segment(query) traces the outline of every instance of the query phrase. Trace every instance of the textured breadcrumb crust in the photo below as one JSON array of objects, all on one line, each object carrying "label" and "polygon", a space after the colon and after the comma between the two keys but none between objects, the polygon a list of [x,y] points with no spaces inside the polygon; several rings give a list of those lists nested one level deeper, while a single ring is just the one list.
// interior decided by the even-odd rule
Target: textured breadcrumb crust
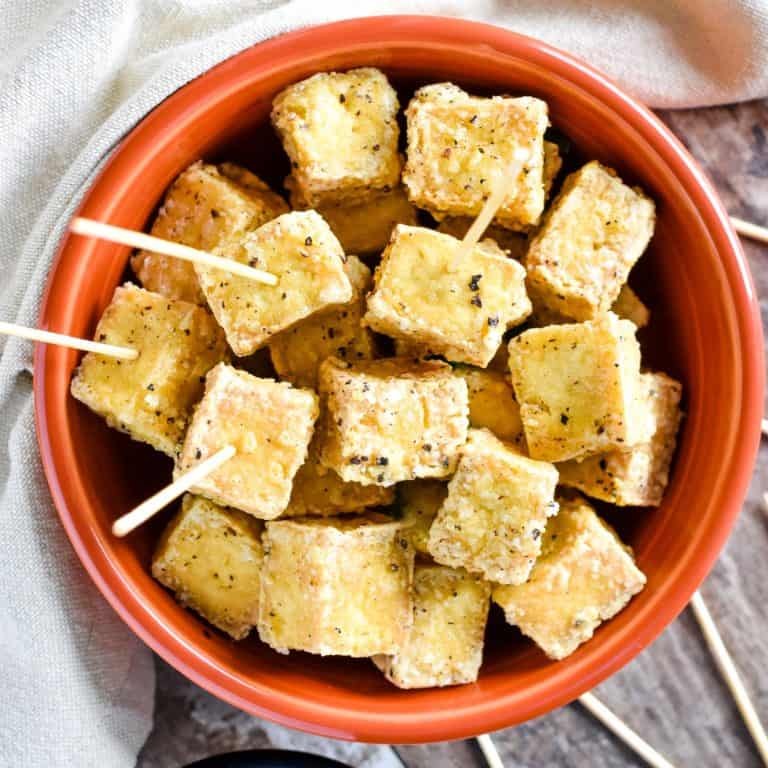
[{"label": "textured breadcrumb crust", "polygon": [[525,287],[525,270],[490,241],[481,242],[458,264],[453,263],[459,240],[426,228],[397,225],[374,275],[374,290],[369,296],[364,322],[376,331],[423,346],[456,362],[464,362],[484,367],[496,353],[506,329],[522,322],[532,311]]},{"label": "textured breadcrumb crust", "polygon": [[540,228],[533,237],[525,257],[529,290],[535,308],[543,307],[574,320],[589,320],[608,310],[619,295],[632,267],[642,254],[651,238],[655,224],[655,205],[639,188],[632,188],[623,183],[614,170],[593,161],[567,177],[560,192],[549,210]]},{"label": "textured breadcrumb crust", "polygon": [[640,349],[635,336],[635,326],[610,312],[593,321],[531,329],[512,339],[509,344],[509,368],[516,399],[519,404],[528,450],[532,458],[556,462],[617,448],[627,448],[649,438],[651,425],[640,407]]},{"label": "textured breadcrumb crust", "polygon": [[412,203],[428,210],[439,218],[443,215],[475,217],[518,150],[525,150],[527,157],[513,193],[498,210],[495,222],[509,229],[526,230],[538,223],[545,203],[543,134],[548,124],[547,104],[543,101],[532,97],[510,98],[504,97],[480,98],[471,96],[455,85],[445,83],[426,86],[418,90],[406,109],[408,143],[407,160],[402,177]]},{"label": "textured breadcrumb crust", "polygon": [[273,101],[271,120],[291,161],[293,179],[306,204],[312,207],[339,204],[345,201],[360,202],[364,197],[393,189],[399,182],[402,160],[398,153],[399,128],[396,120],[399,104],[396,93],[382,72],[373,68],[359,68],[344,73],[334,72],[317,74],[283,90]]},{"label": "textured breadcrumb crust", "polygon": [[629,285],[624,284],[621,288],[618,296],[614,302],[611,309],[615,314],[621,318],[629,320],[639,329],[647,326],[650,320],[650,311],[641,300],[639,297]]},{"label": "textured breadcrumb crust", "polygon": [[428,546],[429,530],[438,511],[447,496],[448,491],[446,483],[438,480],[415,480],[401,483],[396,488],[398,505],[401,516],[400,520],[403,529],[407,534],[417,554],[430,557]]},{"label": "textured breadcrumb crust", "polygon": [[188,429],[175,471],[176,477],[228,445],[233,445],[237,451],[235,456],[201,480],[191,490],[220,504],[235,507],[261,519],[272,519],[281,514],[288,505],[294,476],[306,459],[315,421],[319,415],[318,398],[313,391],[294,388],[289,384],[256,377],[221,363],[207,375],[205,393]]},{"label": "textured breadcrumb crust", "polygon": [[205,499],[186,494],[180,510],[164,531],[153,557],[151,570],[154,577],[174,593],[180,603],[200,614],[209,622],[236,640],[245,638],[257,623],[260,586],[260,577],[263,554],[261,539],[263,524],[242,512],[221,507]]},{"label": "textured breadcrumb crust", "polygon": [[258,628],[261,639],[277,651],[301,650],[316,654],[366,657],[382,653],[394,653],[404,642],[413,620],[411,591],[413,576],[414,553],[406,537],[401,534],[398,523],[382,523],[366,518],[321,518],[268,522],[263,540],[265,555],[262,574]]},{"label": "textured breadcrumb crust", "polygon": [[404,689],[438,687],[476,682],[482,661],[484,634],[490,601],[491,585],[465,571],[431,565],[416,565],[413,588],[414,612],[413,625],[397,653],[387,656],[376,656],[372,660],[393,684]]},{"label": "textured breadcrumb crust", "polygon": [[645,576],[634,563],[631,550],[622,543],[614,531],[597,516],[593,508],[580,496],[560,498],[560,513],[547,524],[541,553],[526,583],[512,586],[495,586],[492,599],[504,609],[507,621],[535,641],[550,658],[557,660],[567,657],[581,644],[590,639],[598,626],[618,613],[645,586]]},{"label": "textured breadcrumb crust", "polygon": [[682,417],[679,405],[682,391],[680,383],[662,373],[642,373],[641,378],[642,408],[647,411],[652,427],[653,435],[650,440],[625,451],[615,451],[587,457],[581,461],[570,461],[558,465],[561,485],[578,489],[588,495],[621,506],[657,506],[661,503],[669,478],[669,470],[675,450],[677,434]]},{"label": "textured breadcrumb crust", "polygon": [[267,285],[217,269],[194,264],[205,297],[219,324],[223,327],[232,350],[239,356],[251,355],[273,336],[318,311],[351,300],[354,291],[344,270],[345,255],[338,241],[324,220],[314,211],[286,213],[238,239],[227,243],[215,250],[216,254],[274,274],[279,279],[276,286]]},{"label": "textured breadcrumb crust", "polygon": [[[232,163],[225,163],[218,166],[205,164],[198,161],[181,173],[170,187],[151,228],[151,235],[203,250],[210,250],[230,239],[234,239],[289,210],[287,203],[254,174]],[[205,301],[192,263],[175,258],[142,250],[132,255],[131,266],[144,288],[169,297],[204,305]]]},{"label": "textured breadcrumb crust", "polygon": [[437,562],[481,574],[488,580],[505,584],[517,584],[525,581],[541,549],[541,537],[548,517],[557,513],[554,495],[558,474],[554,466],[524,457],[514,446],[501,442],[487,430],[471,429],[456,472],[448,485],[448,495],[430,529],[428,550]]},{"label": "textured breadcrumb crust", "polygon": [[319,365],[326,358],[333,355],[352,362],[363,359],[371,359],[376,356],[377,346],[371,331],[360,324],[365,308],[365,295],[371,284],[371,271],[356,256],[350,255],[343,267],[354,291],[350,302],[317,312],[285,331],[273,337],[269,343],[271,361],[279,377],[301,387],[316,388]]},{"label": "textured breadcrumb crust", "polygon": [[228,352],[223,334],[211,314],[198,305],[165,297],[130,284],[116,287],[112,301],[104,312],[96,328],[94,339],[101,342],[136,349],[140,355],[134,360],[121,360],[94,353],[85,354],[75,372],[71,385],[71,394],[107,421],[108,425],[172,457],[177,454],[194,405],[202,396],[204,375],[217,363],[227,358]]},{"label": "textured breadcrumb crust", "polygon": [[336,358],[328,358],[320,367],[319,390],[327,409],[324,421],[325,431],[320,460],[347,481],[388,486],[401,481],[426,477],[444,477],[454,472],[459,451],[466,438],[468,408],[466,383],[452,374],[450,366],[442,362],[395,358],[363,362],[352,366]]}]

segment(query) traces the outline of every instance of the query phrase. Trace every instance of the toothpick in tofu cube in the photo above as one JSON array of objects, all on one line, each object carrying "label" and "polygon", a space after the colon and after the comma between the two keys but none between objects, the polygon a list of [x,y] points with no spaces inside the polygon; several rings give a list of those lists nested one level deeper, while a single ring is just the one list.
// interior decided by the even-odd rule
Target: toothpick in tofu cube
[{"label": "toothpick in tofu cube", "polygon": [[288,384],[256,377],[221,363],[208,374],[204,396],[195,412],[185,438],[182,451],[176,466],[176,477],[228,445],[235,446],[236,455],[190,490],[219,504],[235,507],[261,519],[272,519],[281,514],[288,506],[295,474],[306,459],[315,421],[319,413],[317,396],[311,390],[297,389]]},{"label": "toothpick in tofu cube", "polygon": [[96,328],[95,341],[136,349],[140,353],[135,360],[121,360],[90,352],[83,357],[71,383],[72,395],[106,420],[108,425],[172,457],[176,457],[194,406],[202,396],[204,378],[209,369],[229,356],[224,335],[209,312],[196,304],[168,298],[127,283],[116,288],[112,301],[104,312]]},{"label": "toothpick in tofu cube", "polygon": [[526,458],[513,446],[499,440],[486,429],[471,429],[456,472],[448,485],[448,495],[430,529],[428,547],[430,553],[438,563],[455,567],[462,567],[491,581],[506,584],[524,583],[541,549],[541,537],[548,517],[557,513],[554,493],[558,475],[554,465]]},{"label": "toothpick in tofu cube", "polygon": [[206,499],[188,494],[184,497],[180,511],[168,525],[160,540],[152,560],[152,575],[174,593],[179,602],[197,612],[209,622],[236,640],[244,639],[257,623],[263,550],[261,539],[264,524],[239,511],[222,507]]},{"label": "toothpick in tofu cube", "polygon": [[[523,259],[527,246],[527,238],[523,234],[509,230],[497,225],[492,224],[485,231],[480,242],[490,240],[508,256],[519,261]],[[446,217],[437,225],[437,231],[451,236],[459,240],[463,239],[475,219],[468,217]]]},{"label": "toothpick in tofu cube", "polygon": [[281,520],[268,523],[263,540],[265,557],[262,573],[258,629],[262,640],[278,652],[300,650],[316,654],[367,657],[382,653],[394,653],[404,640],[413,620],[411,592],[414,556],[412,548],[396,522],[379,522],[380,517],[372,517]]},{"label": "toothpick in tofu cube", "polygon": [[448,491],[447,484],[438,480],[414,480],[398,484],[396,488],[398,505],[401,516],[400,521],[404,531],[408,536],[417,554],[432,559],[428,548],[429,532],[430,528],[439,509],[447,496]]},{"label": "toothpick in tofu cube", "polygon": [[595,630],[602,622],[615,616],[645,586],[646,578],[635,564],[631,550],[622,543],[612,528],[599,518],[592,507],[577,494],[559,499],[560,509],[558,515],[550,520],[543,537],[542,552],[526,583],[512,586],[495,586],[492,599],[502,607],[509,623],[518,627],[524,634],[533,639],[549,658],[559,660],[573,653],[577,647],[591,638]]}]

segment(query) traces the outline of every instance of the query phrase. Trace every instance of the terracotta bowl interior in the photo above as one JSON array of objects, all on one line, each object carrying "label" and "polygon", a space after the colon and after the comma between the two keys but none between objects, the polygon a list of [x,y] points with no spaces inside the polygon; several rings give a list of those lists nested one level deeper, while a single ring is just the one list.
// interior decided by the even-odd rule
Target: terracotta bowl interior
[{"label": "terracotta bowl interior", "polygon": [[[623,664],[650,642],[682,607],[717,555],[743,494],[755,436],[751,426],[761,353],[755,342],[754,299],[733,234],[723,225],[722,210],[694,180],[697,171],[674,144],[665,144],[648,116],[573,63],[532,41],[486,27],[445,20],[428,25],[413,19],[370,27],[358,21],[331,35],[332,26],[298,34],[293,43],[253,49],[212,71],[160,107],[121,148],[84,203],[83,214],[131,227],[145,228],[167,185],[185,166],[197,158],[240,161],[279,188],[288,164],[267,122],[271,97],[285,85],[319,70],[367,65],[382,67],[397,85],[403,105],[417,85],[449,79],[475,92],[529,94],[547,99],[553,125],[574,142],[568,164],[592,157],[617,168],[627,181],[640,184],[658,203],[658,223],[652,245],[630,280],[652,311],[652,326],[641,334],[646,366],[663,369],[684,382],[687,415],[670,487],[660,509],[608,513],[648,577],[647,589],[568,660],[554,665],[492,611],[480,683],[452,689],[403,692],[389,686],[369,662],[272,653],[255,638],[236,645],[181,608],[148,574],[149,557],[167,514],[121,542],[109,535],[110,522],[169,479],[171,466],[161,455],[116,433],[66,394],[76,354],[53,348],[39,350],[37,361],[38,416],[42,450],[54,495],[69,534],[97,583],[133,628],[171,663],[206,687],[249,711],[309,730],[345,738],[406,742],[453,738],[522,721],[569,700]],[[126,277],[127,249],[70,236],[66,241],[50,283],[42,325],[78,335],[90,335],[116,284]]]}]

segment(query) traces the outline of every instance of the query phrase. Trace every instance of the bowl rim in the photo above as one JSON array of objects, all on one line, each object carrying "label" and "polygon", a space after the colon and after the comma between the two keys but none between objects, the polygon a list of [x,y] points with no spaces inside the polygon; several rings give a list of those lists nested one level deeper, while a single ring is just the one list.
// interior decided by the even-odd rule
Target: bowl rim
[{"label": "bowl rim", "polygon": [[[413,743],[462,738],[520,723],[566,704],[611,675],[649,645],[686,605],[717,559],[739,512],[745,496],[760,439],[764,377],[762,329],[754,285],[738,238],[723,205],[706,175],[671,131],[651,112],[604,75],[577,58],[540,41],[497,26],[448,17],[419,15],[395,15],[358,18],[296,30],[251,46],[210,69],[166,98],[125,136],[83,198],[78,214],[101,187],[115,187],[107,182],[119,161],[121,174],[132,160],[140,166],[143,145],[200,104],[215,100],[257,71],[269,68],[271,59],[288,54],[300,44],[303,56],[338,53],[340,39],[350,46],[357,43],[481,45],[535,62],[569,78],[578,77],[582,88],[625,118],[670,166],[698,209],[721,260],[735,308],[742,356],[743,407],[739,419],[741,439],[734,441],[731,457],[732,480],[722,492],[720,517],[711,526],[706,543],[680,579],[664,587],[664,600],[657,599],[633,625],[633,641],[622,648],[599,646],[566,672],[557,671],[527,691],[510,691],[495,698],[439,712],[363,713],[327,702],[317,703],[255,683],[248,687],[170,634],[130,589],[96,542],[87,543],[77,524],[77,510],[71,510],[65,497],[66,472],[60,471],[52,444],[57,416],[50,421],[47,406],[46,345],[34,345],[34,391],[36,427],[42,463],[58,514],[76,553],[100,591],[134,633],[169,664],[210,693],[251,714],[320,735],[371,742]],[[39,327],[45,327],[56,275],[67,247],[65,234],[50,270],[39,317]]]}]

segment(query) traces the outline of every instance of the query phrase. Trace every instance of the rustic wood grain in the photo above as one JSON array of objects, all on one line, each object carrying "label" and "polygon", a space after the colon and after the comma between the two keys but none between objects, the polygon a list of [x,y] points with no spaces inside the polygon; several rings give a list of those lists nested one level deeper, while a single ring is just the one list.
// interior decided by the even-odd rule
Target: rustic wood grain
[{"label": "rustic wood grain", "polygon": [[[738,713],[716,671],[690,611],[686,610],[648,650],[595,691],[596,695],[677,766],[758,768],[760,763]],[[398,766],[396,759],[387,748],[344,744],[297,733],[254,719],[209,696],[158,660],[155,728],[139,758],[137,768],[168,768],[223,751],[270,746],[291,747],[330,755],[360,768]],[[768,611],[768,519],[760,511],[760,492],[768,487],[768,441],[764,441],[749,494],[727,547],[702,591],[762,717],[768,722]],[[730,213],[768,227],[768,100],[727,107],[663,113],[662,118],[670,125],[711,176]],[[493,736],[508,768],[570,767],[611,768],[643,765],[575,703],[537,720]],[[479,752],[470,741],[397,748],[408,768],[467,768],[484,765]],[[768,247],[744,242],[761,302],[763,322],[768,321]]]}]

